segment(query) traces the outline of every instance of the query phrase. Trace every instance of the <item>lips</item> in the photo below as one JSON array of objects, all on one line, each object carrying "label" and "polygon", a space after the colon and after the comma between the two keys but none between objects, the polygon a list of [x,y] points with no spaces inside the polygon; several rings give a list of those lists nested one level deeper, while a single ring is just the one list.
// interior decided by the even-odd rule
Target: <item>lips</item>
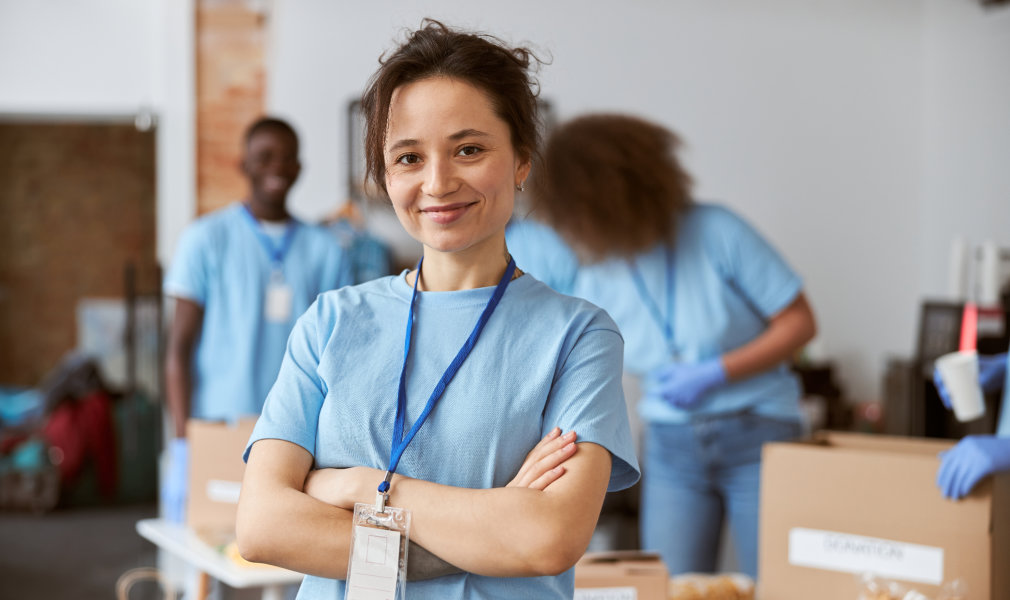
[{"label": "lips", "polygon": [[288,178],[274,175],[266,175],[262,181],[262,186],[265,191],[270,192],[279,192],[287,190],[290,185],[290,181]]},{"label": "lips", "polygon": [[436,223],[441,224],[449,224],[459,219],[467,212],[470,207],[474,206],[477,202],[463,202],[440,206],[433,206],[421,209],[421,213]]}]

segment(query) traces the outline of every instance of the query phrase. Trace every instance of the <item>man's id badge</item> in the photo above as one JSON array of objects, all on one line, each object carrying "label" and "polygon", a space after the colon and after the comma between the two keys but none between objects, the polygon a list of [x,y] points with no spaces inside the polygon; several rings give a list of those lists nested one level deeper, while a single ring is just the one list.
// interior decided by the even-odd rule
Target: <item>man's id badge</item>
[{"label": "man's id badge", "polygon": [[384,506],[381,513],[375,504],[356,503],[352,521],[352,536],[345,594],[345,600],[404,600],[410,521],[410,511],[406,509]]},{"label": "man's id badge", "polygon": [[281,323],[286,323],[290,321],[292,315],[293,299],[293,292],[291,287],[284,282],[283,278],[278,272],[271,279],[266,292],[265,305],[265,318],[268,322]]}]

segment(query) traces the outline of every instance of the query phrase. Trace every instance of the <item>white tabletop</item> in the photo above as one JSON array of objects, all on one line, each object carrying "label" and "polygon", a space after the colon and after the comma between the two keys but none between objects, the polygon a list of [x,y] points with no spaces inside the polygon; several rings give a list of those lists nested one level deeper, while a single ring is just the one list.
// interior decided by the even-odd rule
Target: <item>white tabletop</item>
[{"label": "white tabletop", "polygon": [[137,522],[136,527],[139,534],[163,549],[181,558],[199,570],[234,588],[271,587],[300,583],[303,578],[302,574],[284,569],[269,567],[242,567],[204,542],[190,528],[160,519],[145,519]]}]

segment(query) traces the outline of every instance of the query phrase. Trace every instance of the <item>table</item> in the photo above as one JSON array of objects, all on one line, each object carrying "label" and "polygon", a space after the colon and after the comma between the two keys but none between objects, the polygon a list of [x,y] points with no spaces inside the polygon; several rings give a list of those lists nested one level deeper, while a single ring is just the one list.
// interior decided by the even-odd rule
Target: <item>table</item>
[{"label": "table", "polygon": [[285,586],[302,582],[303,574],[279,568],[257,568],[240,566],[204,542],[189,527],[169,522],[163,519],[144,519],[137,522],[136,529],[141,536],[168,552],[179,557],[196,569],[234,588],[248,588],[263,587],[262,600],[283,600]]}]

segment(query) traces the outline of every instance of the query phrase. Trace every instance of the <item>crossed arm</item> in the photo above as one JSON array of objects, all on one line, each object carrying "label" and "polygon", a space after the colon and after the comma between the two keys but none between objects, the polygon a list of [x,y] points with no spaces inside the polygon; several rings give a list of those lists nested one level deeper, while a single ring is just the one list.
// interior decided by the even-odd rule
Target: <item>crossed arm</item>
[{"label": "crossed arm", "polygon": [[[458,488],[400,476],[392,480],[390,504],[412,509],[412,539],[438,557],[466,571],[489,576],[535,576],[557,574],[569,569],[585,551],[596,523],[609,479],[611,459],[607,449],[592,443],[573,444],[573,433],[562,436],[555,430],[531,451],[518,475],[505,488],[481,489]],[[375,488],[385,473],[365,467],[311,471],[313,457],[301,447],[283,440],[265,439],[255,443],[250,452],[239,504],[237,527],[239,550],[247,560],[269,563],[310,574],[339,579],[346,577],[354,502],[374,502]]]}]

